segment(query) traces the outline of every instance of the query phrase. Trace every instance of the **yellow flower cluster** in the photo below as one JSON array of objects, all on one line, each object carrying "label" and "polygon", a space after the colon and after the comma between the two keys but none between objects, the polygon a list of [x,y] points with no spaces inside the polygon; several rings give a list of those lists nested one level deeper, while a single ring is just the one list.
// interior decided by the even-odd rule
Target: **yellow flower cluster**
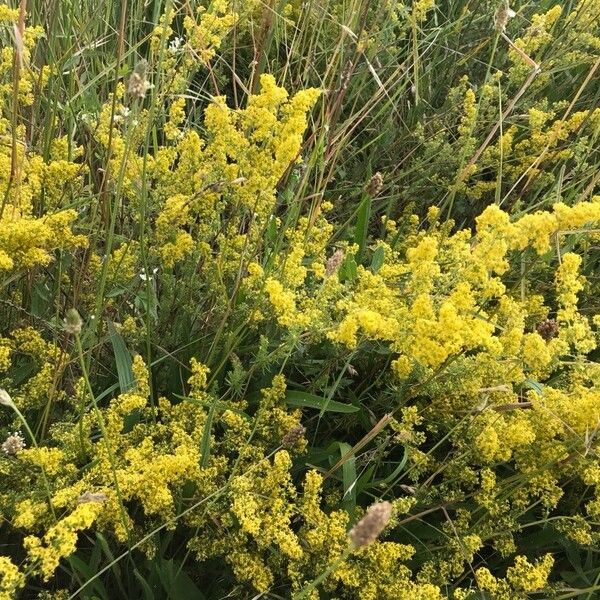
[{"label": "yellow flower cluster", "polygon": [[[286,170],[299,156],[303,136],[307,126],[307,113],[319,97],[319,91],[315,89],[302,90],[290,98],[284,89],[277,86],[272,75],[262,75],[260,93],[250,97],[246,109],[230,109],[222,96],[214,98],[205,111],[205,138],[201,138],[197,132],[189,129],[179,135],[178,128],[185,116],[183,100],[179,97],[172,102],[167,138],[170,142],[145,161],[130,148],[143,144],[143,132],[146,125],[147,111],[141,111],[135,124],[130,122],[125,126],[114,122],[111,101],[104,105],[99,116],[95,136],[107,150],[110,141],[111,153],[109,173],[113,178],[123,175],[122,190],[134,209],[139,202],[140,180],[151,176],[155,182],[150,192],[159,209],[153,217],[155,228],[154,248],[159,262],[169,269],[193,253],[205,261],[213,261],[213,248],[216,239],[218,261],[207,269],[222,286],[223,277],[238,272],[244,260],[243,249],[249,253],[260,240],[261,233],[276,204],[275,188]],[[117,91],[117,113],[125,111],[124,88],[122,84]],[[225,218],[228,224],[224,231],[221,224]]]},{"label": "yellow flower cluster", "polygon": [[[597,27],[600,11],[599,4],[579,0],[566,10],[559,2],[543,13],[533,15],[529,26],[523,32],[520,26],[513,27],[520,35],[514,39],[514,45],[507,47],[508,69],[489,71],[484,81],[478,82],[475,74],[464,75],[449,91],[447,101],[454,118],[450,125],[448,115],[432,115],[429,125],[417,124],[416,135],[427,149],[425,158],[430,157],[434,166],[428,175],[437,190],[448,190],[452,197],[451,205],[458,213],[479,211],[483,199],[487,204],[503,197],[503,202],[510,202],[508,194],[520,190],[531,192],[552,189],[555,181],[554,171],[568,165],[583,175],[588,167],[585,146],[596,135],[600,114],[593,101],[580,110],[560,97],[548,93],[557,83],[553,75],[576,63],[582,66],[580,77],[575,85],[587,90],[586,72],[595,73],[594,65],[600,52],[600,35]],[[502,121],[502,126],[488,139],[491,123],[495,123],[520,88],[526,95]],[[540,67],[531,80],[534,63]],[[465,200],[478,201],[475,206]]]},{"label": "yellow flower cluster", "polygon": [[[57,377],[65,366],[64,361],[65,357],[61,355],[60,349],[55,344],[45,341],[40,333],[32,327],[14,330],[8,338],[0,338],[1,355],[5,361],[3,365],[4,370],[9,372],[9,376],[3,384],[11,391],[11,395],[16,405],[22,409],[39,408],[52,399],[59,400],[64,397],[64,393],[56,387]],[[26,381],[20,380],[18,388],[13,386],[10,380],[10,368],[24,361],[30,365],[29,376]]]},{"label": "yellow flower cluster", "polygon": [[184,20],[188,50],[205,64],[212,59],[228,31],[237,23],[238,15],[231,8],[227,0],[216,0],[211,3],[208,12],[203,6],[198,9],[198,22],[188,15]]},{"label": "yellow flower cluster", "polygon": [[94,522],[101,509],[101,503],[87,502],[76,507],[70,515],[61,519],[57,524],[52,526],[44,535],[42,539],[32,536],[27,536],[24,540],[24,546],[28,554],[28,558],[36,572],[39,572],[45,581],[52,577],[61,559],[69,556],[74,552],[79,532],[89,528]]},{"label": "yellow flower cluster", "polygon": [[[548,380],[572,354],[585,363],[585,356],[597,346],[592,321],[578,311],[578,295],[583,291],[580,256],[574,252],[558,255],[554,296],[545,300],[534,294],[520,298],[508,292],[503,277],[510,272],[515,257],[525,250],[543,264],[561,231],[578,232],[580,241],[600,222],[600,204],[597,198],[571,206],[558,202],[551,211],[538,211],[513,220],[495,205],[488,208],[479,216],[475,235],[465,230],[449,235],[446,229],[433,227],[430,231],[415,233],[402,248],[393,249],[387,242],[378,242],[386,257],[379,270],[358,267],[355,278],[343,285],[335,278],[333,295],[322,296],[327,277],[313,293],[320,303],[308,304],[305,297],[310,278],[304,273],[304,287],[285,287],[273,277],[265,279],[265,291],[280,325],[290,329],[311,330],[315,320],[330,340],[357,353],[375,341],[397,355],[390,365],[399,380],[424,385],[428,378],[443,378],[445,372],[460,385],[427,388],[431,403],[423,409],[434,421],[472,413],[468,430],[455,442],[477,469],[508,462],[529,478],[529,486],[514,499],[514,509],[538,498],[546,507],[555,507],[561,497],[560,481],[568,467],[569,450],[596,427],[598,394],[587,380],[575,385],[547,385],[521,392],[524,382]],[[499,485],[492,470],[486,470],[477,499],[494,515],[513,510],[495,499]],[[401,442],[418,447],[426,437],[414,428],[422,422],[418,418],[411,426],[398,429]],[[415,448],[410,455],[415,475],[432,471],[435,463]],[[556,315],[556,334],[546,338],[535,329],[553,309]],[[461,567],[459,547],[455,558],[445,563],[449,579]],[[494,543],[507,554],[515,550],[512,539],[500,537]],[[252,268],[249,281],[263,278],[262,269]],[[510,581],[511,590],[528,585]],[[588,511],[596,511],[594,500],[588,504]],[[570,466],[572,474],[580,467]]]},{"label": "yellow flower cluster", "polygon": [[[401,355],[394,364],[400,376],[409,374],[409,361],[430,368],[437,368],[453,355],[478,348],[489,352],[491,356],[501,356],[503,347],[512,352],[522,353],[525,368],[534,374],[542,373],[557,354],[565,351],[564,342],[571,338],[565,329],[558,340],[547,346],[537,333],[526,333],[521,323],[519,334],[499,331],[503,311],[490,312],[488,306],[496,297],[507,310],[514,302],[504,295],[505,288],[498,276],[504,274],[509,266],[510,252],[532,247],[539,253],[548,252],[553,235],[565,229],[579,229],[600,220],[600,202],[589,202],[571,208],[558,203],[551,212],[536,212],[511,223],[508,215],[495,206],[488,207],[477,220],[477,236],[473,241],[465,230],[447,238],[440,233],[422,236],[407,251],[403,263],[397,254],[375,274],[366,269],[359,268],[356,286],[349,298],[338,301],[337,308],[343,314],[340,323],[328,333],[328,337],[351,348],[355,348],[360,338],[390,342],[390,347]],[[559,321],[572,321],[575,315],[566,312],[566,307],[576,305],[574,295],[581,287],[570,282],[567,273],[574,260],[576,271],[578,257],[565,255],[563,264],[557,273],[559,293],[556,301],[564,307],[559,314]],[[578,321],[581,339],[589,344],[581,350],[589,350],[591,331]],[[519,336],[520,346],[516,349],[511,341],[515,334]],[[453,265],[447,273],[441,271],[440,264]],[[562,288],[574,289],[568,295]]]},{"label": "yellow flower cluster", "polygon": [[[551,82],[551,73],[553,69],[562,68],[576,61],[581,64],[593,64],[597,57],[600,47],[600,38],[597,33],[597,20],[600,13],[600,9],[596,3],[589,3],[584,0],[578,0],[567,14],[563,7],[558,3],[551,7],[547,12],[533,15],[530,25],[522,36],[515,40],[515,45],[522,51],[535,59],[542,58],[542,72],[536,79],[534,86],[541,87]],[[522,82],[530,67],[526,65],[517,51],[511,50],[509,54],[512,64],[508,77],[513,81]],[[560,29],[561,52],[553,53],[546,59],[544,52],[556,39],[556,33]],[[560,27],[559,19],[563,19],[564,27]]]},{"label": "yellow flower cluster", "polygon": [[[73,209],[60,210],[62,202],[69,199],[69,189],[76,190],[81,187],[81,177],[84,167],[74,162],[77,152],[70,157],[66,151],[66,140],[62,138],[55,140],[49,160],[27,149],[25,125],[13,121],[8,98],[13,93],[13,77],[14,49],[8,45],[0,50],[0,96],[3,102],[0,119],[0,195],[3,199],[0,208],[0,273],[17,269],[29,269],[37,265],[47,266],[52,260],[54,250],[61,248],[69,250],[86,245],[86,237],[72,234],[71,227],[78,214]],[[20,106],[29,106],[33,103],[34,91],[44,87],[49,79],[47,67],[39,70],[30,65],[30,56],[42,32],[41,28],[27,27],[24,34],[22,59],[24,71],[18,82],[18,101]],[[10,9],[5,5],[1,5],[0,21],[17,21],[18,11]]]},{"label": "yellow flower cluster", "polygon": [[[32,53],[38,40],[44,35],[43,28],[38,26],[29,26],[24,28],[22,39],[19,49],[21,60],[20,68],[21,72],[17,85],[16,91],[19,104],[23,106],[31,106],[34,101],[34,92],[38,85],[45,86],[48,80],[50,70],[47,66],[37,69],[30,62]],[[5,104],[8,97],[14,94],[12,77],[12,73],[16,50],[11,44],[1,47],[0,54],[0,96]],[[14,27],[19,19],[19,10],[12,9],[2,2],[0,6],[0,24],[5,26],[9,23]]]},{"label": "yellow flower cluster", "polygon": [[15,597],[19,589],[23,587],[25,583],[25,578],[16,565],[14,565],[10,559],[4,556],[0,556],[0,600],[13,600]]},{"label": "yellow flower cluster", "polygon": [[5,271],[17,268],[29,268],[39,265],[45,266],[51,262],[52,256],[51,252],[57,248],[72,249],[86,245],[86,237],[74,235],[71,231],[71,226],[76,217],[75,211],[67,210],[51,214],[44,218],[36,218],[24,216],[11,207],[7,207],[0,221],[0,269]]},{"label": "yellow flower cluster", "polygon": [[17,9],[11,9],[8,5],[4,4],[0,4],[0,22],[15,22],[18,20],[19,12]]},{"label": "yellow flower cluster", "polygon": [[506,579],[496,579],[487,568],[481,568],[476,571],[477,582],[481,590],[489,591],[497,600],[524,600],[529,598],[529,593],[537,592],[545,586],[554,561],[551,555],[547,554],[533,565],[523,556],[516,556],[514,565],[508,568]]},{"label": "yellow flower cluster", "polygon": [[422,21],[426,19],[429,12],[436,7],[435,0],[414,0],[412,8],[412,15],[414,19],[418,22]]}]

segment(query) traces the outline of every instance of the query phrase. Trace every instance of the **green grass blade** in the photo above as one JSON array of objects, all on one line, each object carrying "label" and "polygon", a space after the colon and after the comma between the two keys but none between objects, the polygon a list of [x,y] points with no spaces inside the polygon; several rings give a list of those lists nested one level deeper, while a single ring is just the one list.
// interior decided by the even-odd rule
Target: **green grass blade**
[{"label": "green grass blade", "polygon": [[318,409],[324,412],[353,413],[360,411],[360,407],[331,400],[324,397],[300,391],[292,390],[288,390],[285,395],[286,405],[299,408],[311,408]]},{"label": "green grass blade", "polygon": [[200,453],[200,464],[201,468],[207,468],[210,454],[211,433],[213,420],[214,420],[215,408],[214,404],[210,406],[204,426],[201,442]]},{"label": "green grass blade", "polygon": [[[350,458],[343,463],[342,468],[343,496],[342,505],[347,512],[352,516],[356,506],[356,485],[357,481],[356,458],[353,454]],[[351,445],[339,441],[338,445],[340,453],[340,457],[343,457],[350,453],[352,449]]]},{"label": "green grass blade", "polygon": [[107,322],[109,335],[115,359],[120,389],[122,394],[134,388],[136,384],[134,375],[132,369],[132,358],[123,338],[117,331],[113,323],[110,321]]}]

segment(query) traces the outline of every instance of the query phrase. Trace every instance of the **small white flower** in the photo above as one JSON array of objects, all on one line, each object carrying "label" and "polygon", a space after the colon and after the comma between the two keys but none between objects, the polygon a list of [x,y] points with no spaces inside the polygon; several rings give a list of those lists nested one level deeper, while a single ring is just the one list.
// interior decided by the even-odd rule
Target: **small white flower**
[{"label": "small white flower", "polygon": [[154,277],[158,271],[158,268],[154,268],[152,271],[152,275],[147,275],[145,270],[146,269],[142,268],[140,273],[139,274],[140,279],[143,281],[152,281]]},{"label": "small white flower", "polygon": [[178,53],[181,49],[182,43],[182,38],[178,37],[174,37],[171,41],[168,48],[169,52],[173,53],[174,54]]},{"label": "small white flower", "polygon": [[114,122],[117,123],[123,122],[129,115],[131,111],[128,107],[122,107],[116,111],[114,118]]}]

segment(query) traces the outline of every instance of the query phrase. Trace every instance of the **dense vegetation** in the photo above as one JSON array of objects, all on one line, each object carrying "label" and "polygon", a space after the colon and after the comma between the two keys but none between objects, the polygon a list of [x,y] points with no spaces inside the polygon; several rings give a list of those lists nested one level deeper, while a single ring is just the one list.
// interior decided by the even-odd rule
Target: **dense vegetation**
[{"label": "dense vegetation", "polygon": [[216,0],[22,1],[0,6],[0,599],[306,598],[312,600],[598,598],[600,593],[600,312],[599,308],[600,158],[600,2],[590,0],[406,0]]}]

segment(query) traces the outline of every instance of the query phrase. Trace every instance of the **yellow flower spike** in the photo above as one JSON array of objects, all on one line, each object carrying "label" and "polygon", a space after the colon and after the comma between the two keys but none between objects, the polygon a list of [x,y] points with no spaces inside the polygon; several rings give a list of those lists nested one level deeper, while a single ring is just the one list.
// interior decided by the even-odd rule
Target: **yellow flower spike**
[{"label": "yellow flower spike", "polygon": [[40,574],[44,581],[48,581],[58,567],[60,560],[69,556],[75,551],[79,532],[88,528],[93,524],[102,509],[102,504],[90,502],[78,505],[71,514],[62,519],[45,533],[42,539],[32,536],[27,536],[24,541],[24,546],[27,552],[28,560]]}]

